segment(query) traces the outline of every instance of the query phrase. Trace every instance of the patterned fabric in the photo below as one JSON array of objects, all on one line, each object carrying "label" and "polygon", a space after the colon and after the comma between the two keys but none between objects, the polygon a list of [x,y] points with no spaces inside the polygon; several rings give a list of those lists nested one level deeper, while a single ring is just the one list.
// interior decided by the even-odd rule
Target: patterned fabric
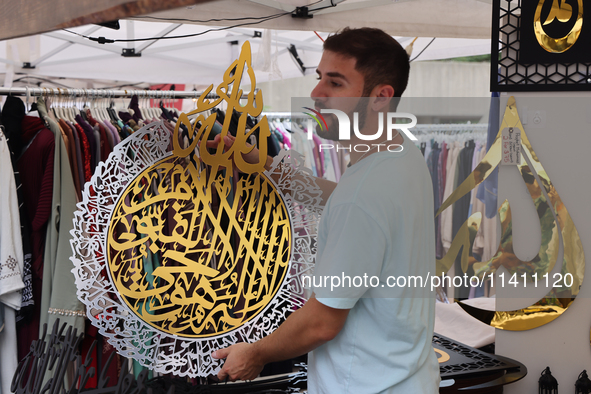
[{"label": "patterned fabric", "polygon": [[[0,205],[2,208],[0,211],[0,302],[16,310],[20,309],[22,297],[20,291],[24,286],[22,279],[23,257],[22,240],[20,230],[20,219],[18,215],[18,202],[13,171],[0,171]],[[7,168],[12,169],[12,164],[10,158],[9,148],[2,132],[0,132],[0,168]]]},{"label": "patterned fabric", "polygon": [[84,164],[84,181],[89,182],[91,178],[92,174],[91,167],[91,147],[82,127],[75,123],[74,126],[78,132],[81,141],[83,146],[82,152]]}]

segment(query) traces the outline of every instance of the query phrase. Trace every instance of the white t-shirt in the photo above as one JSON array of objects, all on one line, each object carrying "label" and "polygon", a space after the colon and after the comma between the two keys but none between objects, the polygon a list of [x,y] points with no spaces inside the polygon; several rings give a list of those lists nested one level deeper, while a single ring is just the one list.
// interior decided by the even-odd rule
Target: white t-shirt
[{"label": "white t-shirt", "polygon": [[[437,393],[440,379],[438,362],[431,344],[434,324],[435,296],[431,289],[429,276],[435,273],[435,239],[432,182],[425,162],[419,150],[410,142],[405,140],[403,152],[397,153],[384,151],[371,154],[347,170],[328,201],[320,222],[318,240],[318,251],[313,286],[318,301],[327,306],[340,309],[350,309],[345,325],[336,338],[319,347],[309,354],[308,388],[310,393],[360,394],[367,393]],[[336,276],[346,286],[337,286]]]}]

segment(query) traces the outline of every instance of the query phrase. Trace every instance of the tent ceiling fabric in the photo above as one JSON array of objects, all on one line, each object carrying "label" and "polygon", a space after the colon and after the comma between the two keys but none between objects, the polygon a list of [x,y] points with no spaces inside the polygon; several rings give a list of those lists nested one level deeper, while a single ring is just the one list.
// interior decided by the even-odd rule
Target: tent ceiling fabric
[{"label": "tent ceiling fabric", "polygon": [[[100,44],[63,31],[57,31],[34,36],[0,42],[0,72],[6,72],[11,66],[14,73],[25,73],[30,75],[132,82],[193,84],[202,87],[221,81],[224,71],[238,56],[241,45],[248,39],[251,43],[253,65],[258,82],[303,76],[302,71],[290,55],[288,48],[293,43],[304,64],[306,75],[315,73],[322,51],[322,42],[314,32],[271,30],[240,27],[221,31],[213,31],[198,37],[128,43]],[[113,39],[122,38],[144,38],[164,35],[171,36],[202,32],[213,27],[127,20],[121,22],[121,30],[117,31],[92,25],[71,29],[79,33],[95,37],[102,36]],[[490,39],[455,39],[437,38],[420,56],[417,61],[484,54],[490,53]],[[416,56],[431,42],[431,38],[419,38],[415,43],[412,57]],[[122,50],[132,48],[141,53],[141,57],[122,57]],[[397,37],[402,46],[408,46],[414,37]],[[25,61],[35,68],[21,68]],[[260,32],[262,37],[254,37],[256,32]],[[325,38],[329,33],[319,33]]]},{"label": "tent ceiling fabric", "polygon": [[[3,15],[5,22],[0,31],[0,37],[16,36],[77,24],[117,19],[122,15],[144,14],[131,20],[121,20],[121,30],[113,30],[94,25],[69,28],[83,35],[113,39],[130,39],[176,36],[204,32],[217,26],[226,30],[209,32],[195,37],[101,44],[61,30],[0,42],[0,72],[8,73],[4,86],[11,86],[12,73],[44,76],[132,82],[193,84],[202,87],[221,80],[224,71],[237,56],[241,45],[248,39],[252,45],[253,63],[258,81],[263,81],[301,76],[302,72],[289,53],[288,46],[294,44],[306,68],[305,74],[314,73],[322,52],[322,44],[313,31],[323,32],[323,37],[346,26],[357,27],[368,26],[381,28],[397,38],[404,47],[416,36],[421,37],[414,45],[414,58],[434,37],[438,37],[417,60],[429,60],[490,53],[491,0],[279,0],[172,0],[168,1],[152,0],[125,1],[121,0],[32,0],[11,3],[1,0],[5,6]],[[297,6],[308,6],[315,16],[310,19],[293,18],[290,14]],[[142,57],[122,57],[122,51],[132,49]],[[271,20],[259,19],[271,15],[279,16]],[[255,31],[262,32],[262,37],[255,37]],[[30,68],[22,68],[28,62]]]},{"label": "tent ceiling fabric", "polygon": [[[292,12],[296,6],[309,6],[315,16],[310,19],[293,18],[289,15],[263,22],[258,26],[269,29],[312,31],[336,31],[346,26],[355,27],[369,26],[380,28],[392,35],[400,36],[475,38],[490,38],[492,0],[280,0],[134,0],[28,0],[24,1],[0,0],[2,15],[0,19],[0,40],[31,35],[68,27],[80,26],[92,23],[98,23],[140,15],[165,18],[177,18],[194,20],[235,18],[272,15],[282,11]],[[228,26],[237,22],[196,23]]]},{"label": "tent ceiling fabric", "polygon": [[[315,30],[333,32],[347,26],[354,27],[362,27],[367,26],[379,28],[394,36],[472,38],[489,39],[491,34],[492,6],[490,0],[325,0],[321,1],[295,0],[281,2],[274,0],[218,0],[210,2],[151,14],[150,17],[193,20],[218,19],[274,15],[282,11],[292,11],[297,6],[308,6],[312,10],[338,3],[336,6],[313,12],[315,16],[311,19],[293,18],[289,15],[261,23],[257,26],[270,29],[310,31]],[[216,25],[230,25],[238,22],[210,22]]]},{"label": "tent ceiling fabric", "polygon": [[124,18],[135,15],[151,13],[198,3],[210,0],[137,0],[133,1],[125,0],[20,0],[0,0],[0,8],[2,12],[0,19],[0,40],[26,36],[68,27],[80,26],[92,23],[100,23]]}]

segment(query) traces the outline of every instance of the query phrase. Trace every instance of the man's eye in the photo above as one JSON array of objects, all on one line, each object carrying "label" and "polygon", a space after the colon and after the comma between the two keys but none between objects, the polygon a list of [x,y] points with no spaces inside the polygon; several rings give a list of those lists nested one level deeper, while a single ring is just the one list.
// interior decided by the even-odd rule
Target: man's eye
[{"label": "man's eye", "polygon": [[339,83],[335,82],[331,82],[332,86],[336,87],[340,87],[342,85]]}]

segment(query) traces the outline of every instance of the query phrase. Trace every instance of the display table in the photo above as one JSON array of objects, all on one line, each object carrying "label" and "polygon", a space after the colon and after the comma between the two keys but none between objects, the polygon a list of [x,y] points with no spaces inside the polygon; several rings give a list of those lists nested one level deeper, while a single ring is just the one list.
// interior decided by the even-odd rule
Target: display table
[{"label": "display table", "polygon": [[475,392],[482,393],[502,393],[504,385],[515,382],[523,378],[527,373],[527,368],[517,361],[497,355],[490,354],[468,346],[436,333],[433,338],[433,346],[437,354],[440,365],[441,382],[439,391],[446,394]]},{"label": "display table", "polygon": [[[124,358],[118,382],[109,384],[109,378],[100,375],[96,387],[78,390],[74,384],[68,394],[191,394],[208,393],[239,394],[269,392],[286,393],[307,390],[307,365],[297,364],[299,371],[287,374],[259,378],[248,382],[225,382],[214,384],[195,385],[196,382],[168,375],[148,380],[148,370],[144,369],[137,377],[129,372],[129,359]],[[502,393],[504,385],[520,380],[528,373],[526,367],[517,361],[483,352],[436,333],[431,341],[439,361],[441,379],[440,393],[472,392],[483,393]],[[45,394],[60,394],[66,377],[66,368],[59,368],[54,372],[55,366],[66,366],[71,360],[77,360],[76,375],[70,380],[75,382],[79,380],[84,382],[95,373],[95,367],[90,367],[89,354],[83,363],[79,348],[82,337],[70,325],[66,331],[66,323],[60,327],[59,318],[54,324],[50,335],[46,335],[46,325],[40,339],[33,342],[31,350],[21,362],[13,380],[15,394],[40,394],[42,388],[40,383],[51,374],[51,389]],[[101,369],[107,370],[113,360],[110,356]],[[52,372],[47,375],[49,365]],[[30,384],[33,378],[36,384]]]}]

